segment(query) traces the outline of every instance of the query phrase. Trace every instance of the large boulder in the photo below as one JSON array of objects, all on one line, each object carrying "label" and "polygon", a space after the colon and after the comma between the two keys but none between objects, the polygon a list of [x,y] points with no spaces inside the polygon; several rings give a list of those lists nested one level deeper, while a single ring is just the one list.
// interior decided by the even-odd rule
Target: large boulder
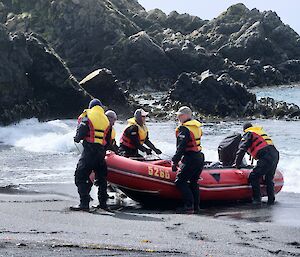
[{"label": "large boulder", "polygon": [[222,117],[229,116],[242,116],[249,112],[248,107],[256,103],[256,96],[250,93],[238,83],[231,79],[228,75],[224,74],[218,78],[215,74],[207,71],[199,75],[196,73],[182,73],[169,93],[169,97],[173,102],[177,101],[181,103],[190,105],[197,111],[205,115],[214,115]]},{"label": "large boulder", "polygon": [[129,108],[128,104],[128,100],[126,94],[120,88],[117,80],[110,70],[103,68],[104,69],[99,69],[93,72],[84,78],[79,84],[90,94],[94,97],[100,99],[103,104],[119,112],[125,113]]},{"label": "large boulder", "polygon": [[70,72],[63,62],[51,47],[43,39],[36,35],[19,33],[15,34],[11,34],[0,24],[0,54],[1,58],[0,63],[0,124],[7,124],[24,118],[37,117],[42,119],[55,118],[71,118],[78,114],[82,108],[84,108],[90,99],[79,85],[76,79],[72,76]]}]

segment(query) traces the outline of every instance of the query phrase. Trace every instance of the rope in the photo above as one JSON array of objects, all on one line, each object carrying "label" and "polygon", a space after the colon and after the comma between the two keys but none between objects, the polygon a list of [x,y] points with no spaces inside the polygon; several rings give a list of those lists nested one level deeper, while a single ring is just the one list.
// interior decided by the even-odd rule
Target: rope
[{"label": "rope", "polygon": [[77,150],[81,155],[82,153],[75,142],[74,143],[74,144]]}]

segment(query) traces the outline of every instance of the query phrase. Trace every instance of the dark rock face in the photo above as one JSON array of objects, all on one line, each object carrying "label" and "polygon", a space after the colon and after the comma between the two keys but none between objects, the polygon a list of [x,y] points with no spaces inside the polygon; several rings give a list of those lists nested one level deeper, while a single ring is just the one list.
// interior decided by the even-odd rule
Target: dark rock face
[{"label": "dark rock face", "polygon": [[[88,99],[72,75],[81,80],[88,74],[102,67],[109,69],[121,82],[117,84],[113,75],[103,70],[92,79],[83,84],[88,91],[105,102],[109,107],[118,108],[118,102],[128,101],[129,94],[124,95],[123,91],[132,92],[142,90],[153,91],[168,90],[173,86],[168,100],[187,104],[192,103],[196,109],[203,113],[221,116],[253,115],[256,109],[257,103],[253,95],[249,94],[243,87],[267,86],[300,81],[300,36],[288,26],[283,24],[275,12],[260,12],[256,9],[250,10],[242,4],[234,5],[215,19],[206,21],[194,16],[172,12],[168,15],[157,9],[148,12],[135,0],[57,0],[53,1],[37,0],[0,0],[0,20],[10,32],[20,32],[11,37],[5,29],[0,30],[0,50],[4,57],[0,61],[4,69],[0,71],[0,89],[7,93],[0,96],[5,110],[22,106],[14,113],[21,113],[20,117],[30,117],[35,111],[38,117],[66,116],[74,112],[73,107],[69,109],[63,105],[64,101],[54,102],[58,94],[69,105],[76,97],[79,106]],[[63,58],[70,70],[66,69],[65,65],[55,53],[54,49]],[[215,75],[200,74],[208,69]]]},{"label": "dark rock face", "polygon": [[204,21],[198,17],[189,15],[190,14],[180,14],[175,11],[172,12],[168,15],[167,15],[159,9],[154,9],[156,10],[149,11],[147,17],[146,15],[146,20],[148,20],[150,25],[152,26],[157,23],[161,25],[162,27],[171,29],[174,31],[179,32],[183,34],[188,34],[198,29],[206,23],[206,21]]},{"label": "dark rock face", "polygon": [[238,4],[231,7],[225,12],[215,19],[209,22],[199,30],[210,37],[204,40],[201,36],[198,39],[199,43],[204,43],[203,46],[220,53],[225,57],[237,62],[244,61],[249,58],[257,59],[261,60],[264,64],[277,64],[289,59],[300,58],[300,47],[299,35],[288,26],[283,24],[275,12],[268,11],[260,13],[257,9],[250,10],[242,4]]},{"label": "dark rock face", "polygon": [[[139,31],[139,28],[125,16],[108,0],[69,0],[49,1],[39,0],[21,1],[14,1],[13,9],[17,14],[7,21],[8,28],[13,31],[20,28],[26,31],[33,31],[42,35],[46,40],[52,44],[54,48],[62,58],[66,60],[68,67],[80,78],[84,77],[90,71],[94,69],[94,64],[102,58],[102,53],[105,47],[115,43],[119,40],[127,37]],[[22,18],[25,12],[29,13],[28,17]]]},{"label": "dark rock face", "polygon": [[0,97],[0,124],[6,124],[24,118],[36,117],[41,118],[73,117],[77,113],[87,104],[90,98],[84,92],[61,60],[47,43],[37,35],[28,35],[21,33],[10,35],[3,26],[0,26],[0,54],[1,58],[0,67],[0,88],[1,92]]},{"label": "dark rock face", "polygon": [[[118,77],[122,80],[127,80],[136,81],[140,88],[151,87],[151,84],[147,83],[147,79],[151,77],[151,82],[158,80],[163,77],[173,79],[176,75],[176,67],[167,56],[162,48],[158,45],[148,36],[146,32],[140,32],[134,35],[133,35],[127,39],[119,41],[118,43],[111,48],[106,47],[104,54],[104,65],[108,67],[112,67],[116,74],[122,74]],[[152,88],[160,88],[154,84],[153,83]]]},{"label": "dark rock face", "polygon": [[126,94],[121,90],[115,77],[110,70],[106,69],[98,69],[90,74],[80,82],[81,86],[94,97],[100,99],[102,103],[110,108],[113,108],[114,110],[124,112],[128,107],[128,100]]},{"label": "dark rock face", "polygon": [[254,60],[249,57],[243,64],[237,65],[232,64],[232,62],[228,62],[225,71],[234,79],[242,83],[249,88],[254,87],[258,87],[278,85],[282,84],[286,80],[288,76],[284,78],[283,72],[278,69],[270,65],[264,65],[258,60]]},{"label": "dark rock face", "polygon": [[[63,0],[52,1],[36,0],[27,1],[17,0],[2,0],[3,13],[14,12],[9,16],[6,24],[10,31],[22,30],[27,31],[33,31],[42,35],[66,62],[73,74],[80,79],[100,67],[107,67],[130,88],[150,88],[152,83],[157,88],[165,88],[171,85],[179,74],[183,72],[195,72],[200,73],[207,69],[217,74],[228,73],[248,87],[287,83],[298,79],[291,66],[282,64],[294,60],[300,60],[300,37],[288,26],[283,24],[275,12],[260,12],[256,9],[250,10],[242,4],[234,5],[215,19],[206,21],[194,16],[172,12],[168,15],[158,9],[147,12],[136,0]],[[245,64],[249,58],[260,62],[260,68],[255,64]],[[241,69],[240,65],[248,66]],[[273,66],[268,68],[264,66]]]},{"label": "dark rock face", "polygon": [[259,100],[257,105],[256,112],[267,118],[275,117],[281,119],[283,118],[288,119],[300,119],[300,110],[299,106],[281,101],[276,101],[272,98],[267,97],[269,98],[263,98]]},{"label": "dark rock face", "polygon": [[178,101],[182,104],[190,104],[193,108],[201,113],[208,115],[210,114],[223,117],[228,116],[240,116],[248,112],[247,107],[256,102],[256,99],[254,95],[248,92],[238,83],[234,81],[228,76],[225,74],[218,78],[213,74],[207,71],[200,75],[193,73],[185,73],[181,74],[169,93],[169,98],[174,101]]},{"label": "dark rock face", "polygon": [[290,82],[300,81],[300,60],[298,60],[292,59],[294,60],[289,60],[280,64],[278,67],[283,76],[285,81]]},{"label": "dark rock face", "polygon": [[8,7],[1,2],[0,3],[0,23],[5,23],[7,18],[8,12]]}]

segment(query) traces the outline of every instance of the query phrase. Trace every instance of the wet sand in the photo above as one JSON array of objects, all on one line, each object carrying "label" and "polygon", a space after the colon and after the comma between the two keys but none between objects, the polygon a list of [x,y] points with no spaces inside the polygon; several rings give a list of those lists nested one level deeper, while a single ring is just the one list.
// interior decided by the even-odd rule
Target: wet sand
[{"label": "wet sand", "polygon": [[[65,184],[50,184],[46,185],[28,185],[20,190],[14,188],[2,189],[0,196],[0,256],[164,256],[300,256],[300,194],[280,193],[277,198],[277,203],[273,206],[254,207],[249,204],[233,204],[213,206],[206,206],[200,215],[188,215],[176,214],[171,210],[147,210],[128,200],[120,200],[124,207],[112,206],[117,210],[113,213],[101,213],[69,212],[68,207],[77,203],[76,189],[73,185]],[[92,196],[96,194],[94,189]],[[116,200],[110,200],[112,204]]]}]

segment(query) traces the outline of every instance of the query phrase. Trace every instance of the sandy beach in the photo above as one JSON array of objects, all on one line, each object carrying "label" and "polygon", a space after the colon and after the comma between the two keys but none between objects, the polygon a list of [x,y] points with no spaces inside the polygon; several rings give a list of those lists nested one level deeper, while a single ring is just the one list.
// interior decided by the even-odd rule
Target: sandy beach
[{"label": "sandy beach", "polygon": [[[77,203],[76,189],[74,185],[68,184],[46,184],[44,185],[28,185],[22,189],[8,188],[1,189],[0,196],[1,207],[0,212],[0,256],[164,256],[300,256],[300,200],[298,194],[282,193],[278,195],[276,205],[270,207],[265,204],[261,207],[254,207],[249,204],[236,204],[212,206],[207,206],[201,209],[202,213],[198,215],[187,215],[177,214],[172,210],[150,210],[144,209],[128,200],[123,206],[111,205],[115,209],[115,213],[100,213],[70,212],[67,207]],[[95,188],[92,193],[93,198],[96,193]],[[116,202],[111,200],[110,205]]]}]

